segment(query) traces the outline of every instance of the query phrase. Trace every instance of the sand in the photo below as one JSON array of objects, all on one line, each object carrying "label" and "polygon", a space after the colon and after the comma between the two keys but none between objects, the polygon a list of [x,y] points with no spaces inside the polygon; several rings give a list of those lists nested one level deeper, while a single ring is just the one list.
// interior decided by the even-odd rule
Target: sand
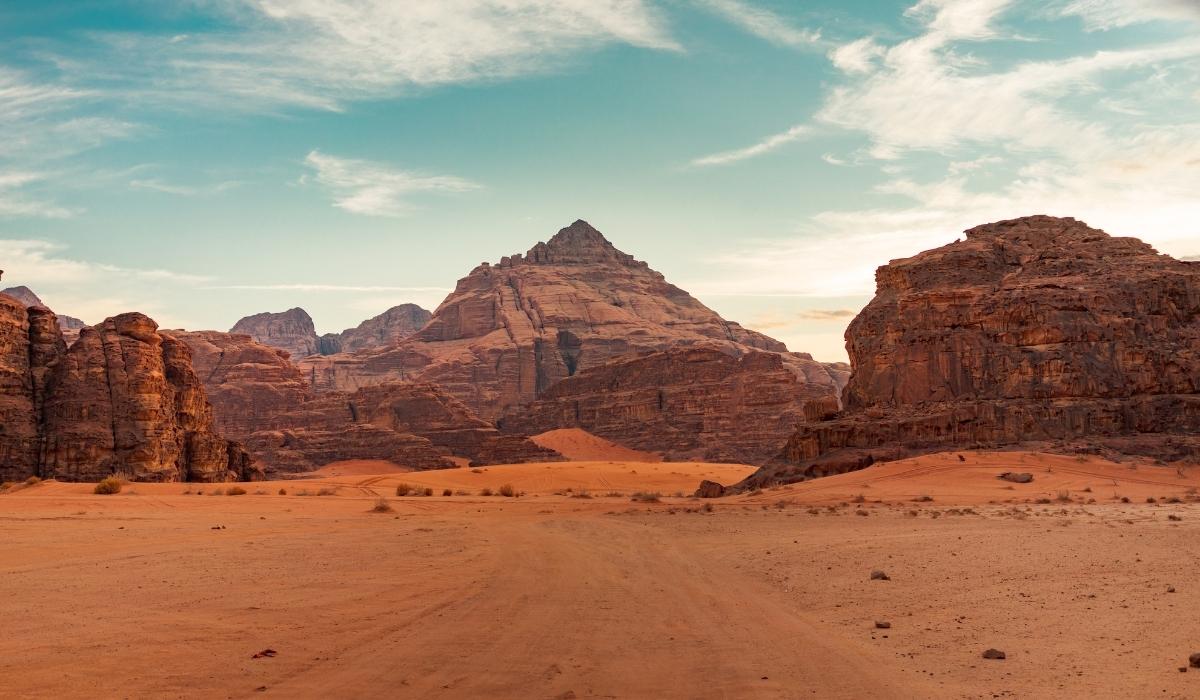
[{"label": "sand", "polygon": [[555,450],[568,459],[574,461],[660,462],[662,458],[660,454],[632,449],[594,435],[584,430],[576,428],[565,428],[545,432],[529,438],[540,446]]},{"label": "sand", "polygon": [[[632,503],[627,492],[689,490],[703,477],[731,481],[748,468],[732,465],[573,462],[417,473],[351,473],[368,465],[343,465],[324,478],[248,485],[245,496],[207,495],[226,486],[136,483],[115,496],[93,496],[89,485],[47,483],[0,495],[0,615],[4,697],[315,697],[510,698],[1081,697],[1178,698],[1200,696],[1200,671],[1177,671],[1199,647],[1193,613],[1200,604],[1197,475],[1169,468],[1014,453],[966,453],[879,465],[866,471],[713,502],[664,496],[661,503]],[[515,484],[525,497],[392,497],[398,481],[450,488]],[[1035,482],[1008,490],[993,475],[1011,465],[1034,474]],[[980,658],[989,646],[1006,651],[1004,662]],[[394,512],[370,512],[381,495]],[[870,581],[872,569],[886,570],[891,581]],[[276,656],[251,658],[269,647]]]}]

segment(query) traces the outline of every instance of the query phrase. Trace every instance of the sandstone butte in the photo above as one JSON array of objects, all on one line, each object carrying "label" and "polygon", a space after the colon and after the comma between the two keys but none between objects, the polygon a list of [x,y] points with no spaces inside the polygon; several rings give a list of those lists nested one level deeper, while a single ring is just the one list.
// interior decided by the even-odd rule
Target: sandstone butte
[{"label": "sandstone butte", "polygon": [[879,461],[932,451],[1036,445],[1037,449],[1064,452],[1087,451],[1147,455],[1166,460],[1200,457],[1200,263],[1174,260],[1135,238],[1113,237],[1073,219],[1035,216],[974,227],[960,241],[878,268],[876,296],[851,323],[845,335],[853,372],[843,394],[844,412],[833,419],[801,425],[775,460],[741,484],[745,487],[799,480],[862,468]]},{"label": "sandstone butte", "polygon": [[[771,407],[799,414],[810,399],[835,405],[845,367],[814,362],[807,354],[788,353],[784,344],[724,319],[642,262],[615,248],[602,234],[584,221],[578,221],[526,252],[503,258],[496,264],[482,263],[462,279],[421,330],[390,348],[306,358],[299,362],[307,380],[317,391],[349,391],[393,380],[435,384],[489,422],[544,397],[554,385],[576,375],[594,377],[611,363],[661,351],[694,347],[713,348],[734,358],[757,352],[774,353],[780,365],[771,371],[789,373],[785,381],[799,389],[792,405]],[[638,439],[645,410],[667,410],[630,393],[620,400],[633,400],[642,417],[636,417],[631,403],[625,430],[616,430],[611,418],[624,408],[610,410],[605,436],[620,442],[629,440],[648,449],[702,453],[713,445],[681,444],[677,436],[665,435],[661,443]],[[669,411],[684,408],[691,414],[704,410],[699,404],[714,397],[704,392],[725,390],[711,375],[704,385],[697,383],[692,403],[683,401],[683,391],[674,392]],[[540,409],[538,427],[595,429],[599,423],[572,418],[572,411]],[[639,381],[648,387],[657,383],[653,373],[671,363],[660,358],[647,363]],[[670,381],[690,382],[677,365]],[[776,449],[786,438],[790,427],[774,437]],[[586,392],[591,379],[572,385]],[[675,419],[661,415],[660,424],[666,426]],[[736,373],[736,363],[723,366]]]},{"label": "sandstone butte", "polygon": [[330,462],[357,459],[386,460],[418,469],[453,467],[452,457],[461,457],[475,464],[557,461],[563,457],[520,436],[505,435],[434,385],[390,382],[350,392],[314,393],[283,350],[262,345],[248,335],[210,331],[170,331],[174,336],[191,347],[197,372],[203,380],[221,432],[242,442],[268,475],[313,470]]},{"label": "sandstone butte", "polygon": [[0,295],[0,458],[0,479],[15,480],[35,476],[65,480],[97,480],[113,474],[138,481],[219,481],[246,480],[260,476],[246,452],[237,444],[224,439],[214,429],[212,414],[200,381],[192,370],[190,349],[168,334],[158,332],[155,322],[140,313],[122,314],[81,330],[79,338],[68,350],[55,314],[41,305],[28,306],[6,295]]},{"label": "sandstone butte", "polygon": [[[13,298],[27,307],[39,307],[48,308],[43,302],[32,290],[25,286],[18,286],[4,289],[0,293]],[[58,315],[57,322],[64,335],[64,339],[68,345],[74,342],[78,337],[80,330],[87,325],[84,321],[70,316]]]},{"label": "sandstone butte", "polygon": [[303,308],[293,308],[279,313],[265,312],[242,318],[231,329],[231,333],[248,335],[260,343],[285,351],[293,361],[312,355],[326,355],[388,347],[413,334],[429,321],[432,313],[414,304],[401,304],[340,333],[328,333],[318,336],[312,318]]}]

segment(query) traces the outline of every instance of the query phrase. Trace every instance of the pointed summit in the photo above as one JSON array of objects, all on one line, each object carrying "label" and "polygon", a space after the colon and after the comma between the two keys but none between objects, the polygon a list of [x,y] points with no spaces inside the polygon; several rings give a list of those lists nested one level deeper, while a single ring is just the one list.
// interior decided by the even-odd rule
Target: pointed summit
[{"label": "pointed summit", "polygon": [[600,262],[612,262],[628,265],[642,265],[631,256],[617,249],[605,238],[603,234],[581,219],[562,229],[547,242],[539,243],[529,250],[525,257],[527,262],[545,264],[584,264]]}]

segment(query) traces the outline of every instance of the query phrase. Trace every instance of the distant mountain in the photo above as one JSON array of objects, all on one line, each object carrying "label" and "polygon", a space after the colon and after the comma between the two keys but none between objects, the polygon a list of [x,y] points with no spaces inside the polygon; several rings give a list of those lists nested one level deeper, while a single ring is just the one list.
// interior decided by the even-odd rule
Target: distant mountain
[{"label": "distant mountain", "polygon": [[[0,290],[0,294],[4,294],[17,300],[27,307],[36,306],[48,308],[40,298],[29,288],[25,286],[17,286]],[[64,330],[78,331],[87,325],[84,321],[70,316],[56,314],[59,326]]]},{"label": "distant mountain", "polygon": [[379,315],[365,321],[355,328],[345,330],[341,333],[316,334],[313,320],[303,308],[294,308],[278,313],[264,312],[240,319],[229,332],[248,334],[260,343],[286,351],[292,360],[296,360],[313,355],[327,355],[345,351],[354,351],[389,347],[419,330],[431,317],[430,312],[414,304],[405,303],[391,308]]}]

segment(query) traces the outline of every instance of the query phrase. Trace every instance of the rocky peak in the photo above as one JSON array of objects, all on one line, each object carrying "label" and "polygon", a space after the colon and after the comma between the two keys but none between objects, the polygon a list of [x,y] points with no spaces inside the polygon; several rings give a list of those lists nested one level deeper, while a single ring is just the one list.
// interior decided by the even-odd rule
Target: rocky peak
[{"label": "rocky peak", "polygon": [[[29,288],[23,285],[4,289],[0,293],[16,300],[27,307],[35,307],[48,308],[38,295]],[[81,329],[86,325],[82,320],[69,316],[59,315],[56,320],[61,329],[75,331]]]},{"label": "rocky peak", "polygon": [[599,231],[583,220],[578,220],[569,226],[562,229],[547,242],[540,242],[529,250],[523,259],[527,262],[537,264],[583,264],[607,262],[631,266],[646,266],[631,256],[617,249]]},{"label": "rocky peak", "polygon": [[256,314],[242,318],[234,325],[230,332],[247,334],[260,343],[287,351],[294,360],[318,353],[320,344],[312,318],[303,308],[295,307],[282,312],[267,312]]}]

